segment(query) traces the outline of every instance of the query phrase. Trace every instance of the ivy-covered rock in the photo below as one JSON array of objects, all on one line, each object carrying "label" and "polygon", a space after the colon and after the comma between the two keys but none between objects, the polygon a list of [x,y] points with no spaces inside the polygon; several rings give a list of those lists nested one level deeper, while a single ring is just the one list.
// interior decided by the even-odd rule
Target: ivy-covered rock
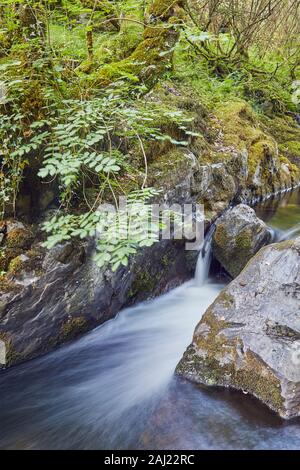
[{"label": "ivy-covered rock", "polygon": [[195,330],[192,344],[188,348],[177,368],[177,373],[192,381],[212,386],[231,387],[254,395],[282,417],[288,419],[300,416],[300,318],[299,313],[300,291],[300,239],[298,239],[268,246],[262,249],[232,283],[222,291],[214,303],[209,307]]},{"label": "ivy-covered rock", "polygon": [[271,238],[271,234],[264,222],[257,217],[254,210],[245,204],[241,204],[229,210],[221,217],[217,220],[212,244],[214,256],[232,277],[236,277],[240,273],[247,263],[259,250],[263,246],[269,243]]}]

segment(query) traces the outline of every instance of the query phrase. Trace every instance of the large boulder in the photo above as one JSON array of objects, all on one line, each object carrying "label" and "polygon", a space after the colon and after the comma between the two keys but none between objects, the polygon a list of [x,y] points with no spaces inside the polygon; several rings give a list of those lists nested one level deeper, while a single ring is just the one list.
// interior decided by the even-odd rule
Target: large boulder
[{"label": "large boulder", "polygon": [[240,204],[235,207],[227,211],[216,223],[216,229],[213,238],[212,244],[214,256],[233,278],[237,276],[242,270],[250,259],[258,252],[260,248],[270,242],[271,238],[271,233],[265,223],[257,217],[254,210],[245,204]]},{"label": "large boulder", "polygon": [[8,248],[6,244],[9,237],[6,235],[3,248],[3,265],[5,269],[0,274],[0,368],[9,366],[43,354],[61,344],[76,337],[115,316],[121,308],[160,294],[180,284],[192,276],[195,268],[196,258],[189,251],[185,251],[183,240],[173,242],[165,240],[145,248],[132,258],[128,267],[121,267],[114,273],[108,268],[99,268],[93,260],[94,248],[93,240],[83,243],[76,241],[57,245],[47,252],[37,240],[29,247],[27,237],[25,246],[19,243],[27,227],[16,226],[10,233],[19,232],[13,239],[17,241],[17,249]]},{"label": "large boulder", "polygon": [[262,249],[232,283],[222,291],[216,300],[208,309],[195,330],[192,344],[188,348],[177,368],[177,373],[195,382],[208,385],[230,387],[247,392],[255,396],[286,419],[300,416],[300,238],[271,245]]}]

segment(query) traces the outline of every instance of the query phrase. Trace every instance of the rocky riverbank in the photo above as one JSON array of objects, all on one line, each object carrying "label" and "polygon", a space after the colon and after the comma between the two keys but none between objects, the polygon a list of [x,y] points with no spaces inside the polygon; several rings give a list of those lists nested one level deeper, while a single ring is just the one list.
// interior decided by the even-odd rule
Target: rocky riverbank
[{"label": "rocky riverbank", "polygon": [[[127,268],[121,268],[114,274],[107,268],[98,268],[92,260],[93,242],[74,241],[56,247],[47,253],[41,245],[42,237],[39,225],[8,219],[1,237],[0,316],[0,336],[2,343],[2,366],[6,367],[42,354],[113,317],[120,309],[134,302],[158,295],[192,277],[195,267],[197,253],[184,252],[184,242],[160,242],[136,256]],[[279,134],[281,143],[277,143],[265,124],[260,122],[249,105],[242,101],[226,103],[212,114],[181,90],[166,85],[155,88],[146,99],[167,104],[174,101],[179,109],[183,109],[193,121],[193,131],[195,135],[191,137],[186,148],[164,143],[149,149],[148,184],[163,191],[161,201],[172,203],[198,202],[204,204],[207,228],[231,204],[262,198],[279,191],[284,191],[300,183],[300,154],[293,148],[290,152],[286,134]],[[18,205],[21,220],[29,221],[30,195],[20,194]],[[289,116],[285,123],[276,118],[278,129],[281,125],[290,128],[288,139],[296,139],[300,132],[299,127]],[[53,194],[45,202],[39,188],[35,197],[43,200],[43,212],[53,208]],[[179,126],[168,122],[175,140],[181,138]],[[22,206],[22,196],[29,204]],[[247,256],[253,255],[256,249],[249,252]]]}]

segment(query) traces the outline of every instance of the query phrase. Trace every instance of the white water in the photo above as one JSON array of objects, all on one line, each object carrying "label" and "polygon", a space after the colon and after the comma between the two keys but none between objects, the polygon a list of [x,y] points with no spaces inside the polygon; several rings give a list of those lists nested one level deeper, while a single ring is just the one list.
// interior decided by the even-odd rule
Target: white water
[{"label": "white water", "polygon": [[[0,447],[15,446],[15,442],[22,442],[21,448],[43,448],[46,444],[55,447],[69,447],[75,443],[82,448],[107,446],[107,441],[114,447],[129,445],[133,433],[132,425],[136,433],[149,417],[149,413],[165,394],[172,379],[176,367],[185,349],[191,341],[194,328],[206,309],[213,301],[223,285],[207,281],[211,255],[210,236],[205,245],[204,256],[200,255],[197,268],[197,278],[159,298],[122,311],[116,318],[106,323],[78,341],[47,356],[7,372],[8,383],[0,380],[0,395],[14,407],[14,415],[7,414],[5,405],[1,414],[1,426],[5,426],[7,421],[15,420],[13,433],[9,432],[0,437]],[[100,442],[87,441],[80,429],[102,429]],[[68,423],[72,422],[74,415],[81,425],[68,430]],[[29,420],[24,419],[24,410],[34,410],[35,415]],[[6,386],[10,388],[9,397],[3,392]],[[14,388],[14,384],[22,381],[22,388]],[[11,377],[13,383],[8,385]],[[39,416],[37,424],[35,416]],[[54,381],[50,383],[51,376]]]},{"label": "white water", "polygon": [[212,257],[212,245],[211,247],[213,233],[214,231],[214,226],[212,226],[209,231],[204,241],[198,257],[195,274],[195,283],[198,287],[202,287],[208,280],[209,273]]}]

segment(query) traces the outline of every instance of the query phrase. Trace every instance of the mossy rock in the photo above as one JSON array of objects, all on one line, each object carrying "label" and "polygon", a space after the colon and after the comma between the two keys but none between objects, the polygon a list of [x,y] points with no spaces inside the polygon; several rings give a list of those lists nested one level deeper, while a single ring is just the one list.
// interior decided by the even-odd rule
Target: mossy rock
[{"label": "mossy rock", "polygon": [[194,332],[193,340],[176,369],[177,373],[195,382],[213,386],[231,387],[252,394],[285,419],[300,417],[300,395],[299,391],[300,375],[297,351],[299,336],[299,298],[298,294],[299,274],[300,238],[265,247],[256,254],[237,278],[223,290],[202,317]]},{"label": "mossy rock", "polygon": [[18,284],[17,284],[6,275],[0,275],[0,291],[2,294],[17,293],[21,291],[22,290],[22,286],[21,286]]},{"label": "mossy rock", "polygon": [[[97,72],[93,74],[90,78],[96,86],[107,86],[112,83],[124,79],[135,82],[140,82],[144,84],[150,89],[157,81],[170,67],[173,54],[173,50],[176,43],[179,38],[179,33],[176,28],[171,26],[179,21],[174,15],[174,11],[180,8],[180,2],[174,2],[168,1],[163,5],[159,2],[151,5],[149,12],[155,20],[155,26],[148,26],[143,33],[143,39],[129,56],[119,61],[113,62],[104,66]],[[157,9],[159,14],[155,13]]]},{"label": "mossy rock", "polygon": [[21,228],[17,228],[12,230],[7,234],[5,241],[5,246],[9,248],[13,248],[28,249],[31,245],[33,241],[33,234],[29,230]]},{"label": "mossy rock", "polygon": [[8,248],[6,247],[0,250],[0,271],[7,271],[8,268],[11,261],[15,258],[21,254],[22,250],[18,248]]},{"label": "mossy rock", "polygon": [[181,182],[183,182],[189,175],[191,173],[192,163],[188,158],[184,150],[175,147],[174,149],[166,152],[161,155],[156,157],[155,161],[149,165],[148,172],[148,179],[149,185],[153,185],[156,187],[165,191],[178,189]]},{"label": "mossy rock", "polygon": [[149,15],[155,20],[166,21],[178,14],[180,8],[184,7],[185,1],[183,0],[176,0],[178,1],[170,0],[154,0],[151,4],[149,8]]},{"label": "mossy rock", "polygon": [[[299,179],[298,173],[296,169],[293,165],[298,163],[294,157],[286,151],[288,146],[287,139],[284,139],[284,134],[289,128],[291,135],[295,135],[296,130],[293,122],[287,118],[287,123],[283,123],[281,118],[276,118],[274,121],[278,129],[281,125],[285,128],[281,132],[279,142],[283,139],[284,143],[280,144],[279,149],[282,154],[288,159],[290,164],[285,169],[289,169],[290,175],[285,174],[282,170],[280,156],[278,150],[277,135],[271,128],[273,120],[268,118],[263,118],[255,113],[251,106],[240,99],[239,101],[234,101],[226,102],[218,106],[215,112],[217,117],[220,121],[223,134],[223,142],[225,146],[232,146],[239,151],[246,151],[248,154],[248,178],[246,184],[252,191],[254,196],[264,196],[285,188],[297,183]],[[297,151],[297,145],[291,146]]]},{"label": "mossy rock", "polygon": [[88,330],[88,323],[86,319],[82,316],[77,316],[79,317],[73,317],[63,324],[60,330],[58,340],[59,338],[59,342],[65,342],[74,339],[81,334],[82,334]]},{"label": "mossy rock", "polygon": [[24,260],[21,254],[15,258],[11,260],[9,264],[8,269],[9,274],[16,275],[20,273],[24,267]]},{"label": "mossy rock", "polygon": [[242,270],[250,259],[259,249],[270,241],[270,234],[265,223],[256,217],[254,210],[243,204],[241,204],[226,212],[217,222],[212,244],[214,256],[232,277],[236,277]]}]

